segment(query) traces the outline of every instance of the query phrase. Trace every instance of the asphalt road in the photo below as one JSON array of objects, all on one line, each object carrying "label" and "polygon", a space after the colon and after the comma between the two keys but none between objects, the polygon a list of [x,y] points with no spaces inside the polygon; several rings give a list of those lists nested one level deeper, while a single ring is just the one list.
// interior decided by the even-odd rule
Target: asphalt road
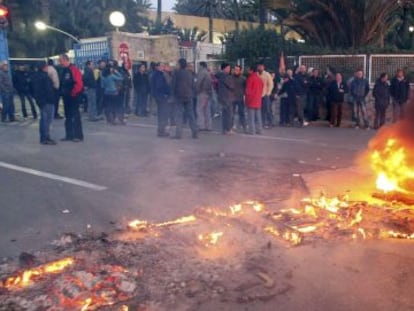
[{"label": "asphalt road", "polygon": [[[246,194],[229,172],[229,179],[224,182],[222,177],[218,182],[220,187],[214,187],[216,180],[210,180],[211,185],[203,181],[220,171],[225,180],[227,168],[217,165],[203,166],[210,159],[238,159],[249,158],[251,163],[265,159],[271,177],[283,171],[284,176],[312,171],[332,170],[351,166],[356,155],[364,149],[374,132],[349,129],[331,129],[319,126],[304,128],[277,128],[266,130],[262,136],[235,135],[225,136],[215,133],[201,134],[198,140],[192,140],[188,130],[181,141],[156,137],[155,118],[141,119],[130,117],[127,126],[109,126],[104,122],[92,123],[84,121],[85,142],[81,143],[63,142],[55,146],[44,146],[39,144],[38,123],[29,120],[12,124],[0,124],[0,256],[14,256],[23,251],[31,251],[45,247],[62,232],[82,232],[86,230],[107,231],[126,224],[129,219],[140,218],[155,220],[166,220],[187,214],[200,205],[215,205],[245,199]],[[54,121],[52,136],[57,139],[64,137],[63,120]],[[270,184],[264,191],[277,193],[278,189]],[[260,180],[248,180],[249,185],[256,185]],[[251,199],[255,199],[253,190],[248,194]],[[265,173],[260,179],[267,178]],[[233,170],[241,170],[235,166]],[[266,167],[261,170],[266,173]]]}]

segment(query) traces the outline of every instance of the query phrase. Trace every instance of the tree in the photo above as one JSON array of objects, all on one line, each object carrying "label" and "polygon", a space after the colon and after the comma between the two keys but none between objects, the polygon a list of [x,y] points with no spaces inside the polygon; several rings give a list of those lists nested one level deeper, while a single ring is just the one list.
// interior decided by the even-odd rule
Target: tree
[{"label": "tree", "polygon": [[34,23],[41,15],[43,21],[47,22],[47,15],[50,16],[49,24],[68,32],[80,38],[102,36],[107,32],[113,30],[113,26],[111,26],[108,19],[110,12],[117,10],[122,11],[126,16],[126,23],[122,30],[133,32],[141,32],[144,26],[148,25],[148,18],[146,12],[151,6],[149,0],[53,0],[14,0],[9,3],[10,12],[15,25],[13,33],[9,35],[9,43],[11,55],[20,57],[29,56],[33,57],[38,56],[52,55],[65,51],[72,45],[73,41],[66,39],[62,40],[62,35],[52,31],[40,32],[34,28]]},{"label": "tree", "polygon": [[349,47],[356,48],[367,45],[372,45],[385,46],[385,36],[394,26],[399,17],[396,13],[402,10],[403,5],[413,4],[413,0],[263,0],[263,5],[270,9],[281,19],[283,24],[299,33],[306,41],[322,46],[328,46],[332,48],[339,47]]}]

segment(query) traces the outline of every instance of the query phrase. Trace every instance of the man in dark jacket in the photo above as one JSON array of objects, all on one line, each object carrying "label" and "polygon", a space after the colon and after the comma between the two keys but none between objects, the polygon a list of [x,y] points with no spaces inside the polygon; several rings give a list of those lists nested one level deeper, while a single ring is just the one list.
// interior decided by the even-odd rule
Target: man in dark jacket
[{"label": "man in dark jacket", "polygon": [[217,74],[218,82],[218,100],[221,106],[222,110],[222,133],[227,135],[232,133],[233,112],[232,99],[232,92],[234,88],[233,83],[233,79],[230,74],[231,68],[228,63],[223,63],[221,66],[221,71]]},{"label": "man in dark jacket", "polygon": [[50,138],[50,126],[54,117],[55,91],[52,80],[48,77],[48,66],[46,62],[42,62],[38,64],[38,71],[32,75],[31,84],[33,92],[33,95],[40,109],[40,118],[39,125],[40,139],[40,143],[44,145],[56,145],[56,142]]},{"label": "man in dark jacket", "polygon": [[194,139],[198,138],[198,131],[194,113],[193,105],[194,85],[194,81],[192,72],[187,69],[187,63],[185,59],[179,59],[178,64],[179,68],[173,72],[172,81],[172,92],[175,99],[176,107],[176,133],[175,138],[180,139],[182,136],[182,132],[183,122],[184,116],[188,121],[192,132],[192,136]]},{"label": "man in dark jacket", "polygon": [[322,78],[319,74],[319,70],[313,68],[311,77],[309,79],[309,84],[308,95],[309,105],[307,110],[308,116],[308,121],[315,121],[319,119],[319,108],[322,101],[323,91],[324,87],[324,83]]},{"label": "man in dark jacket", "polygon": [[405,77],[405,73],[402,69],[398,69],[396,75],[392,80],[390,90],[392,100],[393,108],[393,121],[394,123],[404,118],[404,109],[407,102],[409,98],[410,87],[409,82]]},{"label": "man in dark jacket", "polygon": [[335,81],[331,82],[328,88],[328,95],[330,102],[331,107],[330,120],[330,127],[337,126],[335,127],[340,127],[341,123],[342,113],[342,108],[344,101],[344,95],[348,92],[348,88],[347,84],[343,80],[341,73],[336,73],[335,77]]},{"label": "man in dark jacket", "polygon": [[64,104],[65,122],[65,137],[60,141],[66,141],[81,142],[84,138],[82,128],[81,118],[79,108],[83,87],[82,75],[77,67],[70,63],[69,58],[66,54],[61,54],[59,57],[59,62],[62,67],[60,81],[60,86]]},{"label": "man in dark jacket", "polygon": [[147,110],[148,100],[149,90],[150,92],[149,78],[147,73],[146,64],[141,64],[136,72],[133,77],[133,81],[134,89],[136,93],[136,104],[135,115],[144,117],[147,116],[148,111]]},{"label": "man in dark jacket", "polygon": [[278,96],[280,96],[280,126],[287,126],[292,125],[295,108],[296,100],[296,90],[295,83],[293,79],[293,72],[289,69],[286,75],[283,76],[283,83],[281,88],[279,92],[278,91]]},{"label": "man in dark jacket", "polygon": [[96,94],[96,89],[97,85],[94,74],[94,65],[92,61],[88,60],[85,64],[85,67],[83,77],[84,90],[85,90],[87,96],[89,121],[98,121],[97,109]]},{"label": "man in dark jacket", "polygon": [[209,104],[213,94],[213,90],[211,77],[208,71],[206,62],[200,62],[196,80],[196,91],[198,99],[197,112],[199,129],[202,130],[208,131],[212,129],[212,121],[210,105]]},{"label": "man in dark jacket", "polygon": [[387,73],[382,73],[379,78],[376,82],[373,91],[373,96],[375,99],[375,114],[374,129],[378,129],[385,124],[386,111],[389,105],[390,101],[390,88]]},{"label": "man in dark jacket", "polygon": [[358,129],[360,126],[360,119],[362,118],[366,129],[369,129],[369,124],[366,106],[366,102],[365,98],[369,92],[369,85],[368,81],[364,77],[362,70],[356,70],[355,77],[351,83],[351,88],[350,92],[352,97],[354,101],[354,115],[356,119],[356,128]]},{"label": "man in dark jacket", "polygon": [[239,125],[241,125],[245,134],[247,130],[246,124],[245,109],[244,96],[246,84],[246,80],[242,74],[242,69],[240,65],[236,65],[233,70],[233,85],[234,89],[232,93],[234,97],[233,100],[233,116],[237,111],[239,119]]},{"label": "man in dark jacket", "polygon": [[165,78],[163,71],[163,64],[156,62],[154,71],[151,78],[151,94],[156,102],[157,106],[158,128],[157,133],[158,137],[166,137],[170,136],[166,132],[166,127],[168,123],[169,112],[168,103],[168,97],[171,92],[170,88]]},{"label": "man in dark jacket", "polygon": [[23,117],[27,118],[28,116],[26,108],[26,97],[29,102],[33,118],[33,119],[37,119],[37,113],[36,108],[34,102],[30,93],[30,76],[29,72],[25,68],[25,66],[19,66],[17,70],[14,72],[13,79],[13,85],[17,92],[21,102],[21,106]]},{"label": "man in dark jacket", "polygon": [[307,101],[307,96],[309,84],[309,78],[307,72],[307,68],[305,65],[301,65],[298,70],[298,72],[294,75],[294,79],[296,90],[296,112],[299,124],[299,126],[307,126],[308,122],[305,119],[304,115],[304,111],[306,107]]}]

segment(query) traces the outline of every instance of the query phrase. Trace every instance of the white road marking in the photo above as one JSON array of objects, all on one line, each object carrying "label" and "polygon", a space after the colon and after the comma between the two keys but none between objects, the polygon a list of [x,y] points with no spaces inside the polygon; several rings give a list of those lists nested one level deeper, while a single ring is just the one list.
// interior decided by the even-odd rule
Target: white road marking
[{"label": "white road marking", "polygon": [[107,187],[94,184],[80,180],[67,177],[41,171],[25,167],[15,165],[0,161],[0,167],[36,176],[50,179],[55,180],[74,185],[86,188],[97,191],[102,191],[107,189]]}]

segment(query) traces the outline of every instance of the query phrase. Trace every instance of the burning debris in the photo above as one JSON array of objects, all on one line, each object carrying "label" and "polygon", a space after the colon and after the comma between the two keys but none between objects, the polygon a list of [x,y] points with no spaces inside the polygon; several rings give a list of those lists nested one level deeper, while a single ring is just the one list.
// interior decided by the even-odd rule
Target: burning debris
[{"label": "burning debris", "polygon": [[133,310],[179,310],[182,305],[193,308],[215,300],[221,303],[246,303],[265,302],[288,293],[293,288],[289,282],[293,272],[284,270],[285,265],[282,259],[274,260],[283,245],[291,247],[333,240],[352,241],[362,241],[370,239],[393,239],[414,240],[414,198],[414,154],[409,153],[414,145],[404,133],[413,126],[404,123],[400,125],[382,130],[370,145],[369,160],[376,175],[378,192],[374,194],[381,202],[352,201],[347,194],[329,199],[324,193],[317,198],[305,198],[295,206],[283,209],[279,202],[266,202],[248,201],[232,205],[227,208],[206,207],[195,210],[193,214],[170,221],[153,223],[143,220],[130,221],[125,230],[120,230],[108,235],[74,236],[60,239],[65,243],[57,243],[53,254],[44,253],[40,260],[47,263],[24,270],[12,264],[0,266],[0,311],[41,310],[69,311],[78,310],[126,311]]},{"label": "burning debris", "polygon": [[[286,242],[290,247],[326,240],[407,239],[414,240],[414,224],[409,220],[414,218],[414,209],[388,203],[376,205],[349,200],[348,196],[340,196],[330,199],[322,195],[315,199],[304,199],[297,208],[279,209],[273,205],[250,201],[231,206],[227,209],[211,208],[200,208],[192,215],[159,224],[140,220],[129,222],[127,230],[116,232],[107,237],[72,238],[60,252],[62,259],[17,273],[0,269],[0,276],[3,280],[0,286],[0,310],[137,310],[151,304],[160,306],[161,310],[172,309],[181,299],[187,299],[188,304],[216,299],[238,303],[250,303],[254,301],[266,301],[288,292],[291,288],[289,281],[279,274],[287,271],[274,272],[274,264],[264,264],[272,258],[272,244],[275,239]],[[240,285],[229,282],[236,276],[247,275],[246,279],[239,279]]]}]

